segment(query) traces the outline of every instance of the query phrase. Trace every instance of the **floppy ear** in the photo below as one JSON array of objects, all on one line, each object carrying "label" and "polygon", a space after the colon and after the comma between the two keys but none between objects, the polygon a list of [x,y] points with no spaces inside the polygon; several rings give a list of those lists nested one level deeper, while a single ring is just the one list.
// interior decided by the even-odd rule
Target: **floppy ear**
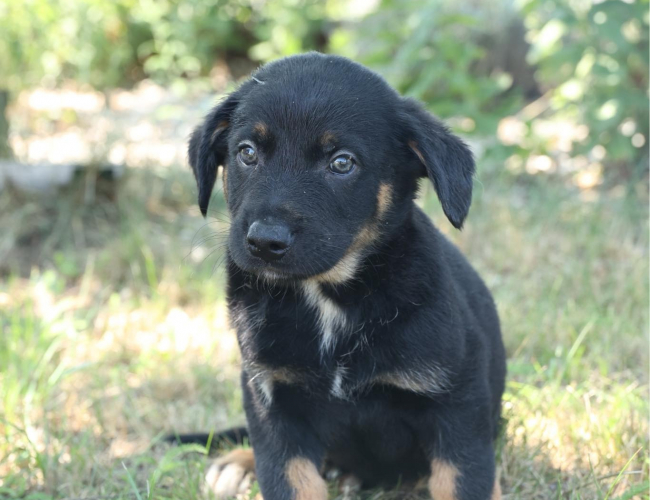
[{"label": "floppy ear", "polygon": [[227,154],[227,132],[230,126],[231,117],[240,101],[242,88],[229,96],[212,110],[206,117],[203,123],[194,130],[189,141],[188,153],[189,161],[196,179],[198,190],[198,202],[202,215],[206,215],[211,195],[217,176],[218,167],[224,164]]},{"label": "floppy ear", "polygon": [[454,227],[460,230],[468,213],[472,197],[473,175],[475,171],[475,165],[473,155],[466,144],[459,138],[451,133],[447,127],[436,118],[425,110],[418,102],[408,99],[403,99],[402,118],[406,126],[406,138],[408,146],[413,154],[413,159],[421,164],[422,175],[429,177],[433,184],[445,214]]}]

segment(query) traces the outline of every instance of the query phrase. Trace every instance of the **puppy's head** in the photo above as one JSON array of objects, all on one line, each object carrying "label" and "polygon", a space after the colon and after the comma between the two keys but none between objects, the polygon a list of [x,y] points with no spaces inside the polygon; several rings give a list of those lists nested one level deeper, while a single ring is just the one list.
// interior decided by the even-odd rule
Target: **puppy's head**
[{"label": "puppy's head", "polygon": [[402,98],[378,75],[344,58],[311,53],[283,59],[263,67],[212,110],[190,139],[189,159],[198,184],[200,209],[205,216],[219,166],[223,166],[223,185],[232,221],[229,239],[229,252],[236,265],[244,270],[268,278],[299,279],[314,278],[325,282],[340,283],[352,278],[364,256],[381,241],[386,241],[399,229],[410,213],[419,178],[425,176],[432,181],[447,217],[455,227],[461,228],[471,202],[474,160],[466,145],[416,102]]}]

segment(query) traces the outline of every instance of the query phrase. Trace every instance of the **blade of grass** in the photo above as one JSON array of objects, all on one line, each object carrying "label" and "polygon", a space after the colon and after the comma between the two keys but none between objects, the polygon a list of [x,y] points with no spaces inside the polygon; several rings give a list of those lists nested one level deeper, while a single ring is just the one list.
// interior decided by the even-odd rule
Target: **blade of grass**
[{"label": "blade of grass", "polygon": [[616,486],[617,486],[623,476],[625,471],[630,465],[636,456],[640,453],[642,449],[640,447],[632,456],[625,465],[618,475],[613,483],[610,487],[605,498],[605,500],[609,499]]},{"label": "blade of grass", "polygon": [[136,496],[137,500],[142,500],[139,489],[138,488],[126,465],[122,461],[122,465],[127,474],[127,478],[135,496]]}]

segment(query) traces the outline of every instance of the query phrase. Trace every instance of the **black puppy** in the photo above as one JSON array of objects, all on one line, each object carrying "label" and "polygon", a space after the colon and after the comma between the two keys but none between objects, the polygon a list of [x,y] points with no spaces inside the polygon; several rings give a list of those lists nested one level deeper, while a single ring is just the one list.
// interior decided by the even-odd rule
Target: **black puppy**
[{"label": "black puppy", "polygon": [[242,388],[253,453],[240,450],[220,459],[207,478],[222,497],[236,494],[248,469],[254,468],[264,500],[326,500],[326,485],[321,475],[325,462],[355,476],[366,486],[427,478],[429,491],[436,500],[482,500],[500,498],[493,446],[499,419],[505,372],[505,358],[497,313],[489,291],[462,255],[413,203],[420,177],[431,179],[447,217],[460,230],[471,202],[474,159],[465,144],[414,101],[400,97],[380,76],[342,57],[311,53],[283,59],[264,66],[213,110],[191,136],[188,155],[198,184],[200,209],[205,215],[219,166],[223,166],[223,186],[232,220],[228,249],[228,303],[243,357]]}]

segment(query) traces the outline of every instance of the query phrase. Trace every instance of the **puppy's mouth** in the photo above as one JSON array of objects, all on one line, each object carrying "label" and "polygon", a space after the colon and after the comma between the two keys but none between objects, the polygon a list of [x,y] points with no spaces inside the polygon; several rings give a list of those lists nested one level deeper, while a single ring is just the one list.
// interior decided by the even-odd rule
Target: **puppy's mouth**
[{"label": "puppy's mouth", "polygon": [[[267,282],[277,284],[295,282],[307,279],[311,277],[311,273],[308,273],[300,269],[296,269],[296,266],[277,262],[272,264],[261,262],[255,262],[254,265],[238,266],[246,272],[250,274],[254,275]],[[253,259],[256,261],[259,259]]]},{"label": "puppy's mouth", "polygon": [[304,230],[293,233],[290,241],[277,241],[282,234],[278,231],[269,231],[261,237],[257,234],[242,230],[247,226],[242,225],[242,229],[231,232],[229,246],[229,254],[234,264],[241,270],[266,282],[280,284],[284,283],[302,281],[313,278],[328,272],[337,266],[345,256],[349,241],[337,239],[336,244],[327,244],[328,239],[326,234]]},{"label": "puppy's mouth", "polygon": [[300,278],[296,276],[289,273],[278,271],[271,269],[261,269],[257,274],[263,279],[268,282],[275,283],[289,282],[294,281]]},{"label": "puppy's mouth", "polygon": [[270,263],[258,258],[235,251],[230,253],[236,266],[245,272],[271,284],[289,284],[310,279],[328,272],[331,269],[337,266],[338,260],[329,255],[327,260],[322,255],[316,260],[313,255],[318,255],[318,250],[316,249],[307,253],[303,256],[293,255],[286,255],[283,259]]}]

